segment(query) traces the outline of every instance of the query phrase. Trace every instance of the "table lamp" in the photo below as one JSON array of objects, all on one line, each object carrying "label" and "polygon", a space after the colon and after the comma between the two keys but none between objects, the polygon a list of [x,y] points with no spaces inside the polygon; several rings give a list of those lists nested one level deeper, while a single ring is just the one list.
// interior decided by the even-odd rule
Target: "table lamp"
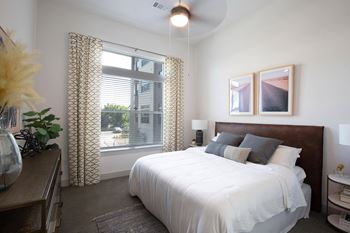
[{"label": "table lamp", "polygon": [[350,124],[340,124],[339,127],[339,144],[344,145],[350,145]]},{"label": "table lamp", "polygon": [[203,130],[207,130],[208,126],[208,121],[206,120],[192,120],[192,130],[196,130],[196,145],[198,146],[202,146],[203,144]]}]

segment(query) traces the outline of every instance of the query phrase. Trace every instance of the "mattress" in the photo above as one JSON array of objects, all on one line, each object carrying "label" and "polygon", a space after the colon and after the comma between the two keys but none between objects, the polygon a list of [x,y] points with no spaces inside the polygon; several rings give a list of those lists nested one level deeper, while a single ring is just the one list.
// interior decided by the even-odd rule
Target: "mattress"
[{"label": "mattress", "polygon": [[308,206],[297,208],[294,212],[290,212],[284,211],[261,223],[257,223],[253,229],[250,233],[287,233],[296,225],[297,221],[303,218],[308,218],[309,216],[311,204],[311,187],[307,184],[303,183],[301,187],[306,201]]},{"label": "mattress", "polygon": [[192,148],[185,151],[156,154],[144,157],[136,161],[131,171],[129,180],[130,186],[130,193],[139,197],[148,210],[165,224],[171,233],[200,233],[204,232],[223,233],[250,232],[254,230],[257,223],[265,222],[272,217],[285,211],[299,217],[296,211],[301,207],[306,207],[307,205],[302,189],[294,173],[285,167],[273,165],[242,164],[213,155]]}]

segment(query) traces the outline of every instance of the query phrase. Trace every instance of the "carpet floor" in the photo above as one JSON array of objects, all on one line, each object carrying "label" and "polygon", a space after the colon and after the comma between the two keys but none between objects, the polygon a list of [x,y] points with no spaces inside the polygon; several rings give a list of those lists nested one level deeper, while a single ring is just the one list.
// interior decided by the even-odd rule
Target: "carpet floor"
[{"label": "carpet floor", "polygon": [[[62,233],[97,233],[96,223],[92,220],[95,218],[123,208],[134,206],[140,203],[140,199],[131,197],[128,193],[128,177],[122,177],[103,181],[96,185],[81,187],[73,187],[63,188],[62,193],[63,204],[61,225],[57,232]],[[336,231],[327,224],[325,216],[319,213],[311,212],[309,219],[304,219],[300,220],[290,233],[336,233]]]}]

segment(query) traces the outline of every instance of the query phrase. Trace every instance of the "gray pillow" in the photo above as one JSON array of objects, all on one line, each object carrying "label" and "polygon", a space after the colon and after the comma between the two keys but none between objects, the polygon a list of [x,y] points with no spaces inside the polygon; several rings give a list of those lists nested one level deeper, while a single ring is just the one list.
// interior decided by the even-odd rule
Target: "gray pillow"
[{"label": "gray pillow", "polygon": [[230,133],[226,132],[222,132],[217,139],[216,142],[227,145],[236,146],[237,146],[242,142],[243,138],[241,135],[237,134]]},{"label": "gray pillow", "polygon": [[216,155],[223,157],[224,156],[224,152],[227,146],[227,145],[216,142],[210,142],[207,146],[205,152],[208,153]]},{"label": "gray pillow", "polygon": [[246,163],[248,157],[251,150],[250,148],[244,148],[229,146],[227,146],[224,152],[224,158],[225,158],[241,163]]},{"label": "gray pillow", "polygon": [[279,145],[283,143],[283,141],[277,139],[257,136],[251,134],[247,134],[242,142],[239,147],[247,148],[251,148],[252,149],[248,158],[248,161],[255,163],[262,164],[264,165],[267,164],[272,155]]}]

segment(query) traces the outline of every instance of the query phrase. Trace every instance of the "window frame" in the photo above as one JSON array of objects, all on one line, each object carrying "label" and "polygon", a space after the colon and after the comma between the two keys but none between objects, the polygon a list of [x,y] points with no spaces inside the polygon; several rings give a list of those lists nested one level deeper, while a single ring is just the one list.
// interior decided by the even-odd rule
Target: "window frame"
[{"label": "window frame", "polygon": [[[115,67],[102,65],[102,78],[107,76],[129,78],[132,82],[136,80],[141,82],[146,81],[150,86],[149,82],[153,82],[155,86],[157,82],[160,83],[162,88],[162,98],[160,107],[161,111],[151,111],[149,110],[143,111],[139,109],[135,109],[132,107],[128,110],[107,110],[103,111],[101,107],[101,112],[124,113],[128,113],[129,117],[133,114],[140,120],[142,119],[142,115],[148,114],[148,118],[152,113],[154,116],[159,115],[161,116],[161,124],[160,128],[161,132],[161,143],[148,143],[137,145],[139,144],[129,144],[117,146],[103,147],[100,144],[100,151],[106,152],[116,150],[114,151],[125,150],[137,149],[144,148],[159,148],[163,147],[164,137],[163,139],[164,113],[163,111],[164,107],[164,67],[165,59],[163,56],[161,60],[150,57],[146,57],[142,55],[136,54],[131,54],[127,52],[124,53],[119,51],[103,48],[103,52],[114,53],[125,56],[130,56],[132,60],[131,70]],[[136,59],[145,59],[162,64],[162,74],[154,74],[140,71],[136,70]],[[135,105],[134,100],[131,100],[131,106]],[[130,117],[129,119],[129,128],[130,126]],[[140,124],[146,124],[145,122]],[[154,129],[154,127],[151,128]]]}]

